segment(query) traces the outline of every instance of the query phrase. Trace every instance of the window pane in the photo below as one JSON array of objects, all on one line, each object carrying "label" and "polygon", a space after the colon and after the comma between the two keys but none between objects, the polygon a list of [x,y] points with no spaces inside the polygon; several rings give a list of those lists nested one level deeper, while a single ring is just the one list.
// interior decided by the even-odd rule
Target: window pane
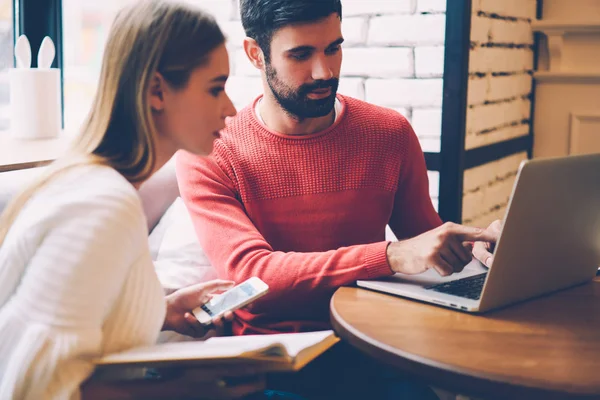
[{"label": "window pane", "polygon": [[8,129],[9,125],[9,97],[8,68],[12,68],[14,59],[13,54],[14,41],[13,36],[13,0],[0,0],[0,131],[4,131]]},{"label": "window pane", "polygon": [[97,87],[104,47],[110,27],[114,17],[119,9],[126,5],[129,0],[63,0],[64,90],[64,100],[65,130],[70,133],[78,132],[81,125],[87,115]]}]

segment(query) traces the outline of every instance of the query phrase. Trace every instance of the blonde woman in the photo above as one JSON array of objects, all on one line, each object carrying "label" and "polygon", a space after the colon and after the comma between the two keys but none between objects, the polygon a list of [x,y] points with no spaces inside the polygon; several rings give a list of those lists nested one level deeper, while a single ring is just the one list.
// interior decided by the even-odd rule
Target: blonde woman
[{"label": "blonde woman", "polygon": [[74,399],[81,395],[80,386],[93,371],[92,359],[101,355],[155,342],[161,328],[197,336],[206,333],[189,312],[206,301],[210,293],[230,287],[231,282],[216,281],[183,289],[166,298],[154,271],[148,247],[146,222],[136,189],[180,149],[207,156],[227,117],[235,115],[235,109],[223,89],[230,70],[223,34],[213,18],[189,6],[168,1],[151,0],[134,4],[122,10],[113,23],[105,50],[98,90],[89,115],[80,135],[67,155],[52,165],[41,179],[18,196],[0,219],[0,399]]}]

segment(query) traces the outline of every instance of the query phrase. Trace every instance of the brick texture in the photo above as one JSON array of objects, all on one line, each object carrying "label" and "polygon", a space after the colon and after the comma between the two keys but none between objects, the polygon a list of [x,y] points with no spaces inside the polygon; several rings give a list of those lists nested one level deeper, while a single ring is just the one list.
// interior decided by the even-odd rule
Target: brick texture
[{"label": "brick texture", "polygon": [[370,22],[368,41],[369,45],[404,46],[427,45],[443,45],[445,36],[445,15],[440,15],[416,14],[414,15],[407,15],[385,16],[372,18]]},{"label": "brick texture", "polygon": [[415,58],[415,69],[417,78],[439,77],[443,77],[444,67],[444,54],[445,46],[423,46],[414,48]]},{"label": "brick texture", "polygon": [[342,25],[342,33],[345,40],[344,45],[345,47],[352,46],[364,46],[367,40],[369,20],[368,18],[360,17],[352,17],[350,18],[344,18]]},{"label": "brick texture", "polygon": [[442,79],[368,79],[366,82],[366,100],[372,103],[388,107],[441,107],[443,86]]},{"label": "brick texture", "polygon": [[464,223],[476,226],[486,226],[494,220],[502,217],[509,199],[520,162],[528,158],[526,153],[520,153],[499,160],[489,164],[464,171],[464,182],[463,217]]},{"label": "brick texture", "polygon": [[372,47],[370,48],[349,48],[344,50],[343,55],[342,74],[346,76],[358,76],[376,78],[386,78],[409,77],[414,76],[414,61],[412,48],[382,48]]},{"label": "brick texture", "polygon": [[521,73],[517,74],[504,76],[494,76],[488,75],[484,77],[472,77],[469,81],[469,86],[468,101],[469,105],[475,105],[482,104],[486,102],[492,102],[519,97],[527,96],[531,93],[532,83],[532,76],[527,73]]},{"label": "brick texture", "polygon": [[417,13],[442,13],[446,11],[446,6],[447,0],[418,0],[417,7]]},{"label": "brick texture", "polygon": [[[535,17],[536,5],[534,0],[474,0],[473,5],[469,70],[468,105],[465,145],[466,150],[501,142],[530,134],[530,119],[532,82],[531,71],[533,67],[533,35],[531,27],[531,19]],[[526,153],[520,153],[464,171],[463,223],[475,226],[486,226],[494,220],[502,218],[504,214],[520,162],[528,157]]]},{"label": "brick texture", "polygon": [[528,19],[534,19],[536,15],[536,0],[473,0],[473,8],[474,12],[479,12],[479,11],[491,14],[496,14],[503,17],[521,18]]},{"label": "brick texture", "polygon": [[369,15],[392,14],[409,14],[414,12],[414,0],[343,0],[342,4],[343,6],[343,16],[350,16],[361,15],[365,16]]},{"label": "brick texture", "polygon": [[480,16],[473,13],[471,27],[471,41],[478,43],[486,43],[490,42],[508,44],[524,44],[533,45],[533,34],[530,22],[523,20],[515,20],[517,21],[490,18],[486,16]]}]

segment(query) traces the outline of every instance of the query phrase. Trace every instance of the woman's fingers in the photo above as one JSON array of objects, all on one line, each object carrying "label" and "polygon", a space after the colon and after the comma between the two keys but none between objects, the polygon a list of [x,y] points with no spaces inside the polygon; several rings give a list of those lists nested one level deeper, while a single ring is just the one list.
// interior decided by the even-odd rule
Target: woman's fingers
[{"label": "woman's fingers", "polygon": [[184,308],[193,309],[208,302],[214,292],[230,289],[235,284],[233,281],[217,280],[211,281],[193,285],[181,289],[173,294],[178,296],[179,304]]},{"label": "woman's fingers", "polygon": [[185,313],[184,318],[187,323],[190,332],[192,333],[188,335],[194,337],[198,338],[204,336],[206,333],[206,328],[202,326],[192,313]]},{"label": "woman's fingers", "polygon": [[229,322],[233,321],[234,317],[234,316],[233,312],[229,311],[226,311],[224,315],[224,319]]},{"label": "woman's fingers", "polygon": [[227,290],[231,288],[236,284],[232,281],[222,280],[213,280],[207,282],[201,283],[193,286],[197,291],[201,291],[205,294],[213,293],[219,291]]}]

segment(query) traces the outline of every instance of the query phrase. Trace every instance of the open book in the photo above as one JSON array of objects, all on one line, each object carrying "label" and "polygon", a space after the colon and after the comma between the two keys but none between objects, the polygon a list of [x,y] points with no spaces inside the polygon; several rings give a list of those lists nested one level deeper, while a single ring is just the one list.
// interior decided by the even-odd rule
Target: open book
[{"label": "open book", "polygon": [[269,365],[269,370],[294,371],[301,369],[308,363],[339,341],[332,330],[315,332],[268,335],[226,337],[214,337],[204,341],[196,341],[158,344],[153,346],[136,348],[119,353],[111,354],[96,360],[96,365],[105,368],[111,366],[123,367],[128,366],[160,367],[181,366],[209,366],[214,364],[241,363],[261,363]]}]

